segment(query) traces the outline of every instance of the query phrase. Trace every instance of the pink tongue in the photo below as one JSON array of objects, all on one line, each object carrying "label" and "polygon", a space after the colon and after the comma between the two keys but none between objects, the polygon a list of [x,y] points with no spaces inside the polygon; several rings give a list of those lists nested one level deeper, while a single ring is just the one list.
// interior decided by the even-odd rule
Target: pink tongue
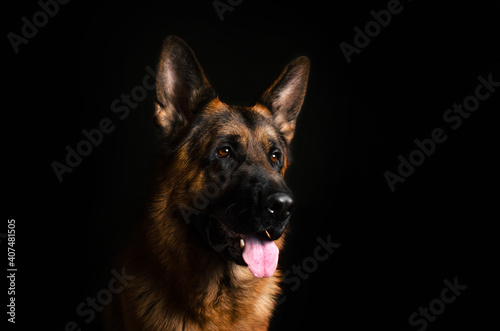
[{"label": "pink tongue", "polygon": [[254,236],[250,235],[244,237],[245,245],[243,253],[243,259],[255,277],[259,278],[272,276],[277,268],[279,254],[279,250],[274,242],[270,240],[261,240]]}]

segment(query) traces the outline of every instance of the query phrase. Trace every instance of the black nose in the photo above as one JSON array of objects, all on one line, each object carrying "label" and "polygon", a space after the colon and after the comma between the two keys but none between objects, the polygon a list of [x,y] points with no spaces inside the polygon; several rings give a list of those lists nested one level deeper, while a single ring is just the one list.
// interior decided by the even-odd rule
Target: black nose
[{"label": "black nose", "polygon": [[293,205],[293,199],[291,195],[286,193],[276,193],[269,195],[266,202],[266,206],[268,211],[273,217],[277,222],[282,222],[286,220],[289,216]]}]

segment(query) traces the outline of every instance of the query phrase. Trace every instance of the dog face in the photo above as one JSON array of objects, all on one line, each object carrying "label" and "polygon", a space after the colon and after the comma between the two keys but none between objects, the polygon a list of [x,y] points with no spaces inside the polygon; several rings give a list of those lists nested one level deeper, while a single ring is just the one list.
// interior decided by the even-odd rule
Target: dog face
[{"label": "dog face", "polygon": [[201,239],[226,259],[248,267],[256,277],[269,277],[274,273],[278,259],[279,249],[282,245],[282,235],[289,221],[293,202],[292,194],[285,183],[283,177],[290,160],[289,146],[294,134],[295,122],[304,98],[309,70],[309,60],[304,57],[299,58],[289,64],[274,83],[267,89],[252,107],[243,107],[228,105],[220,101],[204,75],[203,71],[190,47],[177,37],[168,37],[164,42],[157,78],[157,100],[155,117],[172,152],[167,172],[176,176],[170,181],[172,186],[170,202],[178,206],[179,216],[195,229]]}]

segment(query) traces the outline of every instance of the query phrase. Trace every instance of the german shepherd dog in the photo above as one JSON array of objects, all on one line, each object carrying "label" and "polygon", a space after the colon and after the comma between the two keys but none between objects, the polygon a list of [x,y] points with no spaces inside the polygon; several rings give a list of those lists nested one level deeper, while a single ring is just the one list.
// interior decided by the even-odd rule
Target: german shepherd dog
[{"label": "german shepherd dog", "polygon": [[292,195],[283,178],[290,161],[290,143],[294,134],[296,119],[304,99],[308,79],[310,63],[307,57],[300,57],[288,64],[274,83],[249,107],[233,106],[221,102],[208,81],[191,48],[183,40],[170,35],[164,42],[158,67],[156,87],[155,119],[161,130],[163,151],[158,166],[158,181],[147,213],[120,260],[120,265],[133,278],[113,302],[104,315],[108,328],[116,330],[267,330],[280,288],[281,275],[277,268],[279,253],[284,244],[284,236],[294,202]]}]

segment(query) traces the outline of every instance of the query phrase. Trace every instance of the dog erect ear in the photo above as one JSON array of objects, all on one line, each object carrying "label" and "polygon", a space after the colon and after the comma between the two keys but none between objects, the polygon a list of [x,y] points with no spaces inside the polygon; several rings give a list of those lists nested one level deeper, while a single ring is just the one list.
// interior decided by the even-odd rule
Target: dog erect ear
[{"label": "dog erect ear", "polygon": [[197,60],[194,53],[188,45],[181,39],[175,36],[169,36],[164,40],[159,64],[156,87],[157,98],[155,114],[157,122],[164,130],[164,134],[170,136],[174,136],[180,131],[191,121],[193,117],[203,104],[214,97],[215,93],[205,76],[202,69]]},{"label": "dog erect ear", "polygon": [[294,134],[296,119],[301,108],[305,95],[308,79],[310,66],[310,62],[308,58],[304,56],[298,58],[287,65],[277,79],[263,94],[260,99],[260,102],[271,110],[276,124],[281,131],[288,143],[290,143]]}]

